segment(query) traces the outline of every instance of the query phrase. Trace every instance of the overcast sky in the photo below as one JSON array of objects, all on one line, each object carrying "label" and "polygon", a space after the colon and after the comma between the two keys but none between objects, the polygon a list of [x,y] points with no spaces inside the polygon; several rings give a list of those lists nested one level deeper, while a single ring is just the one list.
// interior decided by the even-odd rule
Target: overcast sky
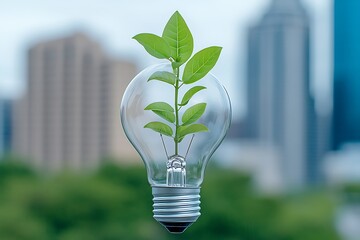
[{"label": "overcast sky", "polygon": [[[47,0],[12,0],[2,4],[0,12],[0,95],[12,96],[17,95],[23,91],[25,84],[25,53],[29,46],[38,41],[64,35],[76,30],[85,30],[101,42],[110,54],[136,61],[140,69],[158,61],[148,55],[132,37],[138,33],[145,32],[160,34],[167,21],[174,11],[179,10],[185,19],[194,37],[196,51],[208,46],[214,45],[223,46],[223,52],[213,72],[225,86],[228,90],[234,106],[235,117],[241,116],[245,109],[244,95],[246,44],[245,40],[247,27],[258,20],[271,0],[253,0],[249,1],[235,0],[133,0],[129,1],[121,0],[77,0],[69,1]],[[313,27],[313,54],[314,66],[312,74],[314,82],[314,89],[321,106],[326,106],[329,100],[331,69],[330,13],[331,7],[330,0],[303,0],[310,14]]]}]

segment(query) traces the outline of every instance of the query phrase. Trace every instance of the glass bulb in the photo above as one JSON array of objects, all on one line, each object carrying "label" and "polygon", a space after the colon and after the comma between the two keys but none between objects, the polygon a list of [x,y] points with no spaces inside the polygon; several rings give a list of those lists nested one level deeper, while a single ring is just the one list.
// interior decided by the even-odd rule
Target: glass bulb
[{"label": "glass bulb", "polygon": [[[195,86],[205,86],[205,89],[196,93],[185,106],[181,107],[179,114],[180,119],[185,110],[197,103],[206,103],[205,112],[197,122],[206,125],[209,131],[186,135],[176,148],[174,138],[163,135],[144,127],[148,123],[154,121],[168,123],[163,119],[151,111],[144,110],[145,107],[154,102],[165,102],[173,105],[175,99],[174,86],[160,81],[148,81],[149,77],[157,71],[165,71],[172,72],[171,64],[157,64],[149,67],[142,71],[131,81],[124,94],[120,108],[121,122],[126,135],[143,160],[147,170],[148,180],[152,187],[154,198],[154,218],[165,226],[170,232],[181,233],[200,217],[200,186],[203,181],[206,166],[210,158],[225,136],[231,121],[231,104],[226,90],[214,76],[210,73],[200,80],[192,84],[184,84],[179,90],[179,102],[186,91]],[[175,133],[175,125],[171,126]]]}]

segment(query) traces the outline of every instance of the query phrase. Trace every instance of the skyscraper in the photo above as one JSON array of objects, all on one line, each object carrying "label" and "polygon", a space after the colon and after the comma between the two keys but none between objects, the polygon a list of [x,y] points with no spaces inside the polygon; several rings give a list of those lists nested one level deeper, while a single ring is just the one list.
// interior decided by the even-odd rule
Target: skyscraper
[{"label": "skyscraper", "polygon": [[309,70],[310,66],[309,47],[309,21],[307,13],[299,0],[273,0],[260,22],[250,28],[248,38],[248,110],[247,125],[249,137],[258,140],[268,146],[275,148],[282,163],[282,169],[284,180],[289,187],[300,187],[310,181],[314,181],[317,176],[316,147],[315,125],[316,121],[314,103],[310,93],[310,83]]},{"label": "skyscraper", "polygon": [[10,100],[6,99],[0,99],[0,157],[4,154],[8,153],[10,151],[11,141],[11,104]]},{"label": "skyscraper", "polygon": [[4,151],[4,128],[5,130],[4,121],[4,115],[3,102],[1,98],[0,99],[0,157],[1,157]]},{"label": "skyscraper", "polygon": [[352,0],[335,0],[334,5],[334,89],[333,128],[333,149],[339,149],[344,143],[351,142],[360,142],[360,54],[360,31],[359,27],[360,17],[360,1]]},{"label": "skyscraper", "polygon": [[29,49],[28,56],[28,89],[24,97],[16,103],[14,111],[14,144],[13,148],[15,152],[31,159],[35,165],[46,169],[73,168],[81,168],[96,165],[102,157],[114,157],[124,159],[136,156],[134,150],[127,141],[121,129],[119,119],[119,104],[125,88],[136,73],[136,67],[131,63],[114,59],[108,56],[98,43],[81,33],[76,33],[68,37],[40,43]]}]

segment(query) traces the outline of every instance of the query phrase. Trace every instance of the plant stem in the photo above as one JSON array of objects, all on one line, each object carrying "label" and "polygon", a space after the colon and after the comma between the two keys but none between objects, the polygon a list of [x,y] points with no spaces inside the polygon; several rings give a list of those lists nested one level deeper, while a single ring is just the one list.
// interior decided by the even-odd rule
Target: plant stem
[{"label": "plant stem", "polygon": [[175,128],[176,126],[175,133],[174,143],[175,145],[175,155],[178,155],[178,136],[179,120],[179,116],[178,99],[179,81],[179,68],[177,67],[173,69],[176,76],[175,91]]}]

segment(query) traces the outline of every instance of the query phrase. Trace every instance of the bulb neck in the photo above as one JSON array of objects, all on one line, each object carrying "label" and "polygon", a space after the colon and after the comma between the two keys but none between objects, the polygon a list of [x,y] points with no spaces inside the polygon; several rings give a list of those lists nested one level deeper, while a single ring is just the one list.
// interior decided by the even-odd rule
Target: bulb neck
[{"label": "bulb neck", "polygon": [[154,218],[160,223],[171,233],[175,233],[179,234],[183,232],[193,223],[197,220],[200,215],[200,188],[178,187],[157,187],[153,186],[152,188],[154,213]]}]

